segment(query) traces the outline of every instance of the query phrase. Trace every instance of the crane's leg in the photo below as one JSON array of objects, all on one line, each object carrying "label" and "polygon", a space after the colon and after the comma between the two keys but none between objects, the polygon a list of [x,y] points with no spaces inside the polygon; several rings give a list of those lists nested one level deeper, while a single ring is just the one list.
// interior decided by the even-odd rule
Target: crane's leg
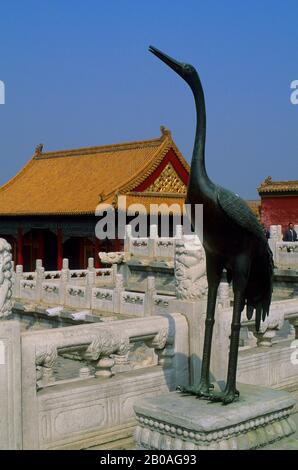
[{"label": "crane's leg", "polygon": [[245,291],[249,275],[250,265],[249,257],[245,254],[238,257],[235,264],[233,272],[233,279],[234,301],[233,314],[231,327],[230,346],[228,367],[227,380],[225,388],[223,392],[216,393],[212,394],[211,401],[219,401],[225,404],[231,403],[239,398],[239,393],[236,388],[236,378],[238,354],[240,330],[241,326],[241,313],[244,307]]},{"label": "crane's leg", "polygon": [[207,308],[205,324],[205,330],[203,351],[201,373],[201,377],[199,383],[194,377],[194,384],[189,387],[177,387],[182,392],[194,395],[198,397],[207,398],[211,397],[210,389],[214,388],[213,384],[210,383],[209,375],[212,339],[217,293],[223,269],[223,261],[215,257],[206,252],[206,262],[208,286],[208,291]]}]

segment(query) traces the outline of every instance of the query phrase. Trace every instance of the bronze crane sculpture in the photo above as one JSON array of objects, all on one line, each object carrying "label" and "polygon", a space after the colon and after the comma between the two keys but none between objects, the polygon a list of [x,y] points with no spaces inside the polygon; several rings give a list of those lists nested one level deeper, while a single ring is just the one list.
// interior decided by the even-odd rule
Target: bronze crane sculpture
[{"label": "bronze crane sculpture", "polygon": [[[202,363],[200,381],[194,380],[194,386],[179,388],[184,392],[213,401],[219,401],[226,405],[239,397],[239,393],[236,388],[236,377],[241,315],[245,305],[247,310],[247,318],[251,319],[255,310],[255,327],[259,330],[261,319],[264,320],[269,313],[272,293],[273,265],[272,254],[262,227],[253,213],[248,206],[238,195],[215,184],[209,179],[205,165],[206,110],[203,90],[199,76],[195,68],[189,64],[179,62],[150,45],[149,50],[172,69],[187,82],[193,92],[196,108],[197,120],[195,138],[186,198],[186,203],[192,207],[196,204],[203,204],[204,221],[203,226],[203,244],[206,255],[206,264],[208,287],[208,295]],[[232,282],[234,297],[227,379],[225,387],[223,391],[215,393],[209,377],[212,336],[218,288],[224,268],[226,269],[228,282]],[[191,224],[195,226],[192,209]]]}]

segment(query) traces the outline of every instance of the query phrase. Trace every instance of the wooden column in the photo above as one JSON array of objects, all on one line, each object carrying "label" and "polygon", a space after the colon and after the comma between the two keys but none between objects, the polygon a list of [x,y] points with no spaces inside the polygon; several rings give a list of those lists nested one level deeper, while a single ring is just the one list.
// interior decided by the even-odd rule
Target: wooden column
[{"label": "wooden column", "polygon": [[39,230],[37,235],[38,253],[38,259],[41,259],[43,263],[44,257],[44,235],[42,230]]},{"label": "wooden column", "polygon": [[101,267],[101,263],[98,254],[100,251],[100,240],[97,238],[95,238],[95,252],[94,256],[95,262],[95,268],[97,269]]},{"label": "wooden column", "polygon": [[63,262],[63,233],[62,228],[58,228],[57,231],[57,270],[59,270],[59,272],[62,268]]},{"label": "wooden column", "polygon": [[23,265],[23,229],[20,227],[19,226],[17,233],[17,264],[19,265]]},{"label": "wooden column", "polygon": [[117,252],[121,251],[121,240],[118,238],[117,237],[114,241],[114,251]]}]

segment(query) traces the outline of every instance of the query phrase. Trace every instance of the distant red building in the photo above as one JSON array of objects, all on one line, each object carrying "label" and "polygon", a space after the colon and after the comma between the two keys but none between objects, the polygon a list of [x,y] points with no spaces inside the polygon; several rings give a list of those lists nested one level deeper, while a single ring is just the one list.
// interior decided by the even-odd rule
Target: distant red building
[{"label": "distant red building", "polygon": [[298,224],[298,181],[272,181],[272,177],[267,177],[258,189],[259,194],[261,198],[261,220],[268,229],[270,225],[281,225],[284,232],[287,227],[289,222],[291,222],[295,225]]}]

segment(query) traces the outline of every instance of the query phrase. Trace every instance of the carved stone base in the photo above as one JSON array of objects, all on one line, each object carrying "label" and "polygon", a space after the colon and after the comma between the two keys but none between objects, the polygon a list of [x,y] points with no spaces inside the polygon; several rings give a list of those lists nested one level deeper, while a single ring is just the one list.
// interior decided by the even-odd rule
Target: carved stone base
[{"label": "carved stone base", "polygon": [[135,435],[137,449],[168,450],[233,450],[256,449],[282,439],[294,433],[297,428],[290,416],[296,401],[286,392],[268,389],[251,385],[237,385],[241,395],[239,401],[226,406],[219,403],[213,403],[203,400],[199,400],[192,396],[185,396],[178,392],[172,392],[155,397],[145,398],[137,402],[134,407],[138,423]]}]

